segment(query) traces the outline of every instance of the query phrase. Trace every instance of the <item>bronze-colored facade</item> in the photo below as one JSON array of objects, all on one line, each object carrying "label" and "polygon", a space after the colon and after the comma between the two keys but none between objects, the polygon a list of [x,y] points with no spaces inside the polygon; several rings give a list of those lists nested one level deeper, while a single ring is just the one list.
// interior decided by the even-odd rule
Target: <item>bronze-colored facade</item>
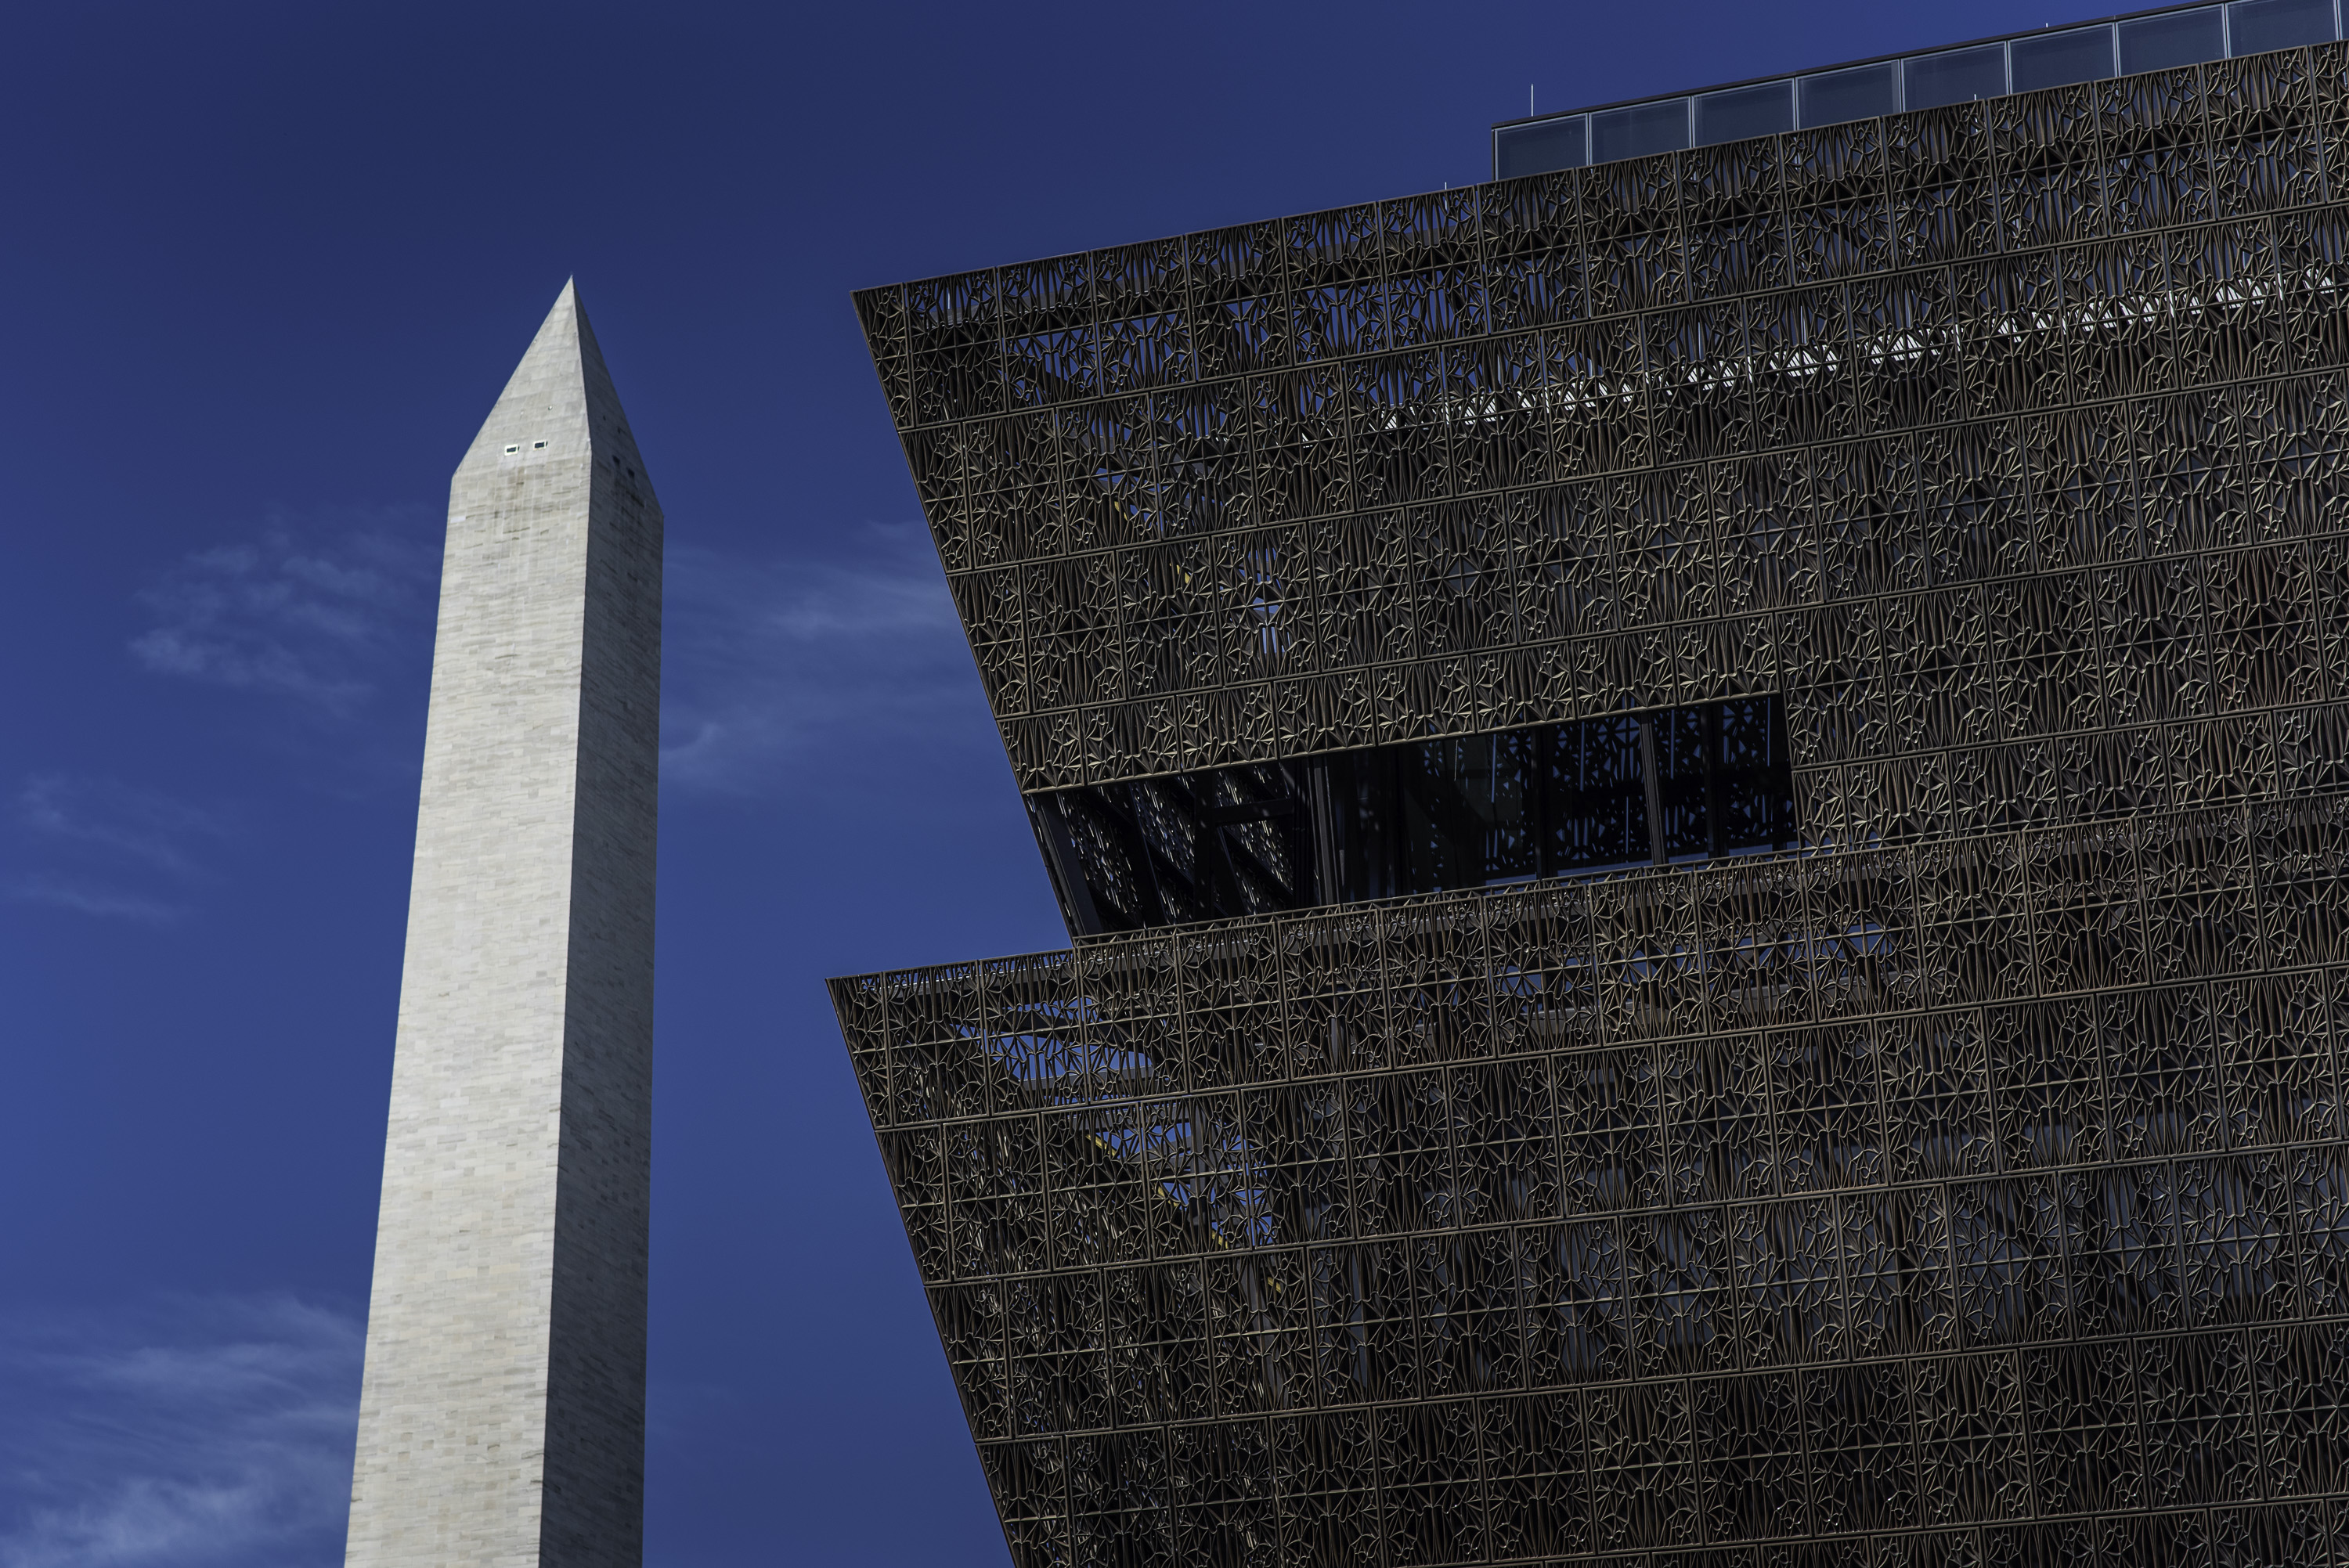
[{"label": "bronze-colored facade", "polygon": [[1017,1564],[2334,1563],[2349,1552],[2349,46],[2333,43],[1891,116],[895,287],[857,298],[893,413],[1073,936],[1072,951],[834,982],[842,1025]]}]

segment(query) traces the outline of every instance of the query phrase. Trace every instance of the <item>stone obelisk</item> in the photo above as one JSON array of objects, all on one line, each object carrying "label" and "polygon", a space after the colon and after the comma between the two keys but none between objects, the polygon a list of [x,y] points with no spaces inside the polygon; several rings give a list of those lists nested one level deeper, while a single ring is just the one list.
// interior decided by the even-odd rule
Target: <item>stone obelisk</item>
[{"label": "stone obelisk", "polygon": [[586,317],[567,284],[452,479],[390,1101],[347,1559],[353,1568],[635,1568],[641,1563],[662,517]]}]

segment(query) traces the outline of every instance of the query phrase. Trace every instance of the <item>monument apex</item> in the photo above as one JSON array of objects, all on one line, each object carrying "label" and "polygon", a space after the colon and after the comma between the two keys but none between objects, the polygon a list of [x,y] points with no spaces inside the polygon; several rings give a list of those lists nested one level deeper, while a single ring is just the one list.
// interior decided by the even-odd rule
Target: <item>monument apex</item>
[{"label": "monument apex", "polygon": [[663,518],[574,286],[566,284],[453,477],[442,574],[347,1555],[351,1567],[617,1568],[640,1563]]}]

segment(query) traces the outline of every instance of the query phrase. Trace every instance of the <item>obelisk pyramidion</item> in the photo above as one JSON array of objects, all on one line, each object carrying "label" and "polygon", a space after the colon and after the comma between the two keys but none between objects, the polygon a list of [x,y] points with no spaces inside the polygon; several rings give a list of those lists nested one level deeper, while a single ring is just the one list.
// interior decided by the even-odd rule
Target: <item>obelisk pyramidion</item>
[{"label": "obelisk pyramidion", "polygon": [[452,479],[395,1057],[347,1557],[353,1568],[528,1568],[640,1563],[648,1211],[662,517],[586,317],[567,284]]}]

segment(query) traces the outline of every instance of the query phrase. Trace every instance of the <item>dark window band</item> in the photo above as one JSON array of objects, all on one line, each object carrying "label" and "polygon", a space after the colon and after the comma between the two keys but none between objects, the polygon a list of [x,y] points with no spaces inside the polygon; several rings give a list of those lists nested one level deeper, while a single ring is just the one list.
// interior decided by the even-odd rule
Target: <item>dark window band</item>
[{"label": "dark window band", "polygon": [[1071,930],[1084,934],[1785,848],[1794,841],[1795,825],[1782,703],[1775,695],[1698,706],[1063,790],[1034,798],[1030,807]]}]

